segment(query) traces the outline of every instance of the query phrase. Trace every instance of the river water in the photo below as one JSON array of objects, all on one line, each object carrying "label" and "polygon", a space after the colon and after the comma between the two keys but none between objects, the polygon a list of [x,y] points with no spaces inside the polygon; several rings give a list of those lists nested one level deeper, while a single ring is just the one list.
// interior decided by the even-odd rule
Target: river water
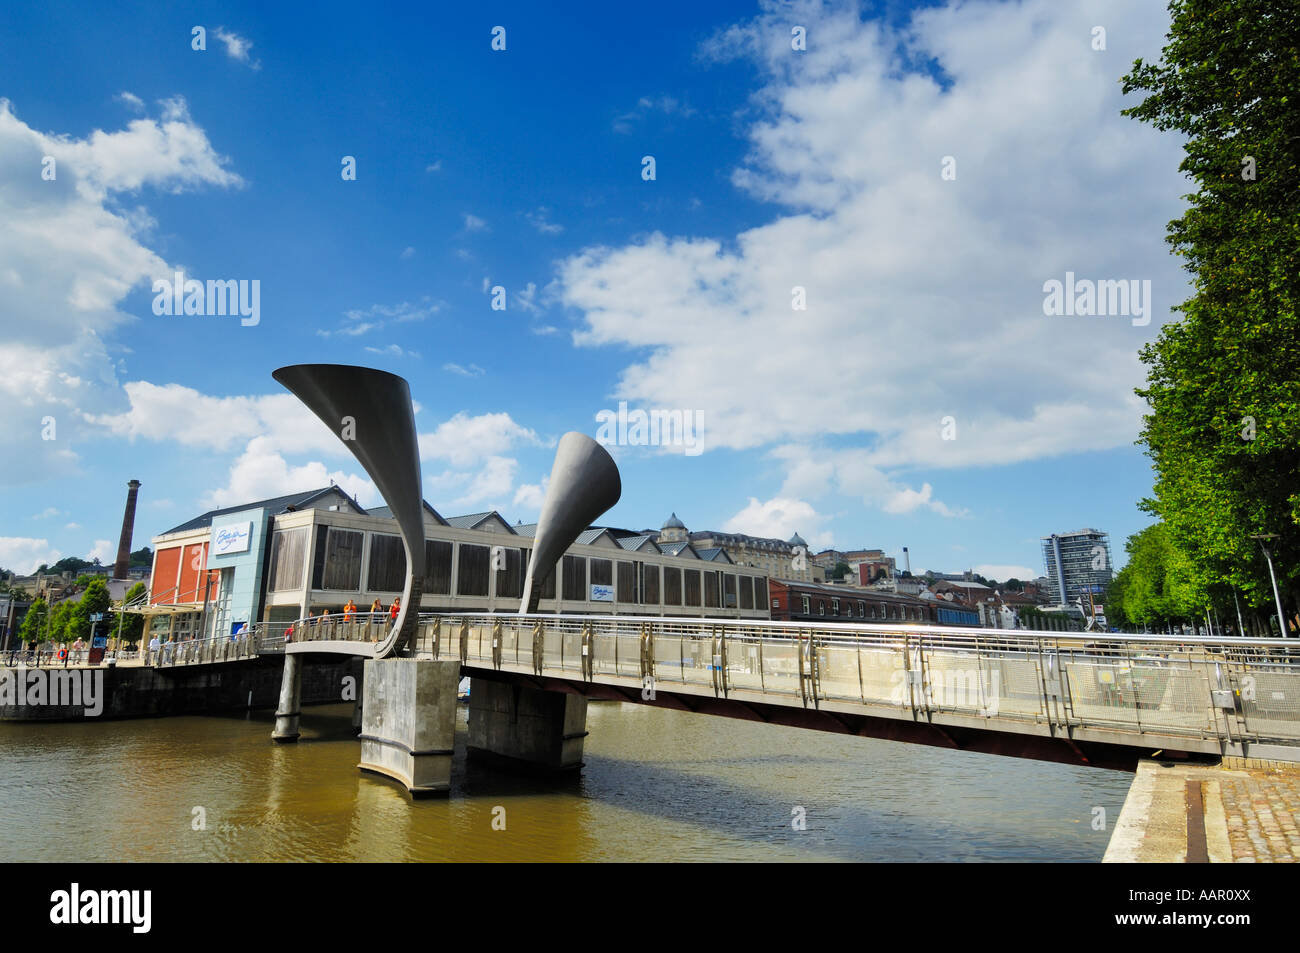
[{"label": "river water", "polygon": [[[466,708],[460,708],[451,796],[412,801],[396,782],[358,771],[359,745],[351,728],[351,705],[305,708],[302,740],[294,746],[271,742],[271,713],[59,724],[0,724],[0,861],[594,861],[1100,861],[1132,775],[851,737],[633,705],[594,703],[589,706],[584,770],[559,783],[464,760]],[[1096,830],[1097,808],[1104,808],[1104,829]]]}]

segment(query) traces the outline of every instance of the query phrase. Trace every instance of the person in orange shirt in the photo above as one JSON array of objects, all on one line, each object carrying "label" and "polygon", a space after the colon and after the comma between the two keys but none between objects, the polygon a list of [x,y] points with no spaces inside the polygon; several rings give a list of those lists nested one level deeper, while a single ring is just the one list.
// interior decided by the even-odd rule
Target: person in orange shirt
[{"label": "person in orange shirt", "polygon": [[390,608],[390,618],[391,622],[395,623],[397,619],[400,609],[400,596],[395,598]]},{"label": "person in orange shirt", "polygon": [[343,608],[343,621],[346,623],[352,623],[356,608],[355,604],[351,598],[350,598]]}]

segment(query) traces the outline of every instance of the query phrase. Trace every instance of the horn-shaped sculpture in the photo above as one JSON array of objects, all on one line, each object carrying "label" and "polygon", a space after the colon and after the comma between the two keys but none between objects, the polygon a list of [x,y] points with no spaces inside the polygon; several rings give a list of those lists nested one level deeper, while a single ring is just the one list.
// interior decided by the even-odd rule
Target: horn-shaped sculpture
[{"label": "horn-shaped sculpture", "polygon": [[521,614],[537,611],[542,582],[553,569],[559,558],[594,520],[617,503],[621,495],[621,481],[617,466],[605,448],[588,436],[577,432],[568,432],[560,439],[546,495],[536,528],[535,541],[525,580],[520,607]]},{"label": "horn-shaped sculpture", "polygon": [[425,543],[421,471],[417,434],[409,386],[405,379],[381,370],[347,365],[307,364],[278,368],[272,376],[295,395],[341,439],[372,479],[396,519],[406,553],[406,576],[399,613],[388,635],[374,647],[375,659],[393,655],[410,641],[416,627],[425,572]]}]

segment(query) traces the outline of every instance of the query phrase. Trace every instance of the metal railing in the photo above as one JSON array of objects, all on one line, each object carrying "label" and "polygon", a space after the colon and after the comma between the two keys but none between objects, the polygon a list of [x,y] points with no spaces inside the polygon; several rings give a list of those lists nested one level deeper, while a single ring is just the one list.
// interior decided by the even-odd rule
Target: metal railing
[{"label": "metal railing", "polygon": [[146,647],[143,651],[144,664],[156,667],[169,667],[194,664],[209,664],[253,658],[259,654],[258,641],[254,638],[234,638],[227,636],[221,638],[195,639],[161,643],[158,647]]},{"label": "metal railing", "polygon": [[1300,744],[1300,644],[1284,640],[1234,640],[838,623],[805,624],[738,620],[690,620],[659,617],[474,614],[422,614],[411,655],[458,659],[469,665],[581,680],[654,685],[667,692],[673,688],[813,708],[825,706],[918,719],[948,714],[1061,728],[1191,737],[1232,742]]}]

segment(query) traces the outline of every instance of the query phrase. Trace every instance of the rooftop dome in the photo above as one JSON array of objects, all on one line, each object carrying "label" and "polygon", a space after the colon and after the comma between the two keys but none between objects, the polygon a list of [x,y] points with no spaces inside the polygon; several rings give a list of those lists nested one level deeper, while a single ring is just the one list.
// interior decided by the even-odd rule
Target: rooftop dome
[{"label": "rooftop dome", "polygon": [[674,511],[660,529],[686,529],[685,525],[677,518]]},{"label": "rooftop dome", "polygon": [[807,545],[806,541],[796,532],[788,542],[792,546],[801,546],[806,547]]}]

